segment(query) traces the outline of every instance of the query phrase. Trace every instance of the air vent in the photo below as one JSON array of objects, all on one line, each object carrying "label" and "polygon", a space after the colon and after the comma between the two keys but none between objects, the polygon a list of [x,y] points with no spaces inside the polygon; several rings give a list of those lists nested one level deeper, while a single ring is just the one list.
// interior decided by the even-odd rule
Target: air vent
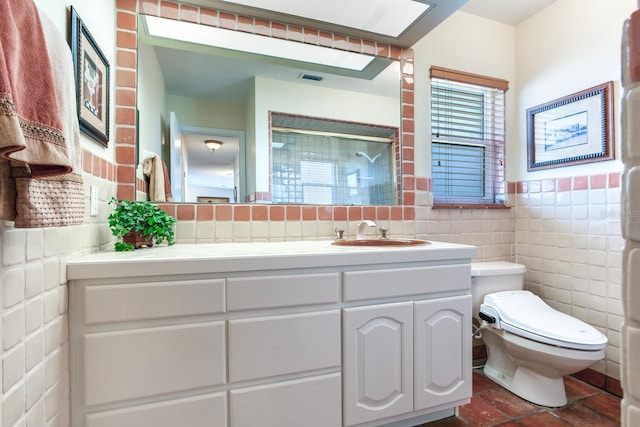
[{"label": "air vent", "polygon": [[321,81],[325,78],[324,77],[316,75],[305,73],[301,73],[299,76],[300,79],[303,79],[315,81]]}]

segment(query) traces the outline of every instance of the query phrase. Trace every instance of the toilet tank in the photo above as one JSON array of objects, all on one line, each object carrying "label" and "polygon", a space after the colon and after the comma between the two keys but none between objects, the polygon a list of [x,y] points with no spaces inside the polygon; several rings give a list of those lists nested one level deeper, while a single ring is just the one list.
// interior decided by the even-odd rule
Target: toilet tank
[{"label": "toilet tank", "polygon": [[477,318],[480,306],[482,303],[485,295],[496,292],[523,289],[524,279],[524,274],[526,271],[526,266],[504,261],[498,261],[496,262],[483,262],[471,263],[471,289],[473,309],[472,315]]}]

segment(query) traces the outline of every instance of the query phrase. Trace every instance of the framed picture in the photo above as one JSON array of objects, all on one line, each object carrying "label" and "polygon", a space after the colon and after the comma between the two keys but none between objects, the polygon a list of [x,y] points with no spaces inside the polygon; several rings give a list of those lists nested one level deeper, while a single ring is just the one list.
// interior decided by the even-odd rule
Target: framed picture
[{"label": "framed picture", "polygon": [[75,9],[71,6],[71,47],[75,72],[77,107],[80,130],[96,140],[106,147],[109,140],[109,81],[110,75],[109,64],[105,57]]},{"label": "framed picture", "polygon": [[608,82],[527,110],[527,137],[528,171],[614,159],[613,132],[613,82]]}]

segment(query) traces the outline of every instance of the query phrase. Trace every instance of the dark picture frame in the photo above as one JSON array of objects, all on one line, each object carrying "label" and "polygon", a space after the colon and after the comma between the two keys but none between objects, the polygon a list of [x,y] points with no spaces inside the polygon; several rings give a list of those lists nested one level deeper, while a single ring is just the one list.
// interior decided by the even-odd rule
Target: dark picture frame
[{"label": "dark picture frame", "polygon": [[613,82],[610,81],[526,110],[527,120],[527,154],[529,171],[573,165],[614,159],[613,132]]},{"label": "dark picture frame", "polygon": [[106,147],[109,141],[109,118],[110,108],[109,99],[110,77],[110,68],[109,63],[84,23],[79,16],[75,8],[71,7],[71,49],[72,53],[76,86],[76,104],[80,130]]}]

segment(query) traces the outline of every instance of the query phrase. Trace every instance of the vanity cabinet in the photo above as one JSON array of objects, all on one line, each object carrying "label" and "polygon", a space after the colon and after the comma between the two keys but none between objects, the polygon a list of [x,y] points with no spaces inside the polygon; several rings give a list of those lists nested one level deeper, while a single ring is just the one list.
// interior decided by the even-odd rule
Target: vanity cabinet
[{"label": "vanity cabinet", "polygon": [[471,394],[471,346],[470,260],[476,249],[469,246],[441,244],[427,249],[340,249],[327,242],[300,242],[292,243],[181,245],[136,251],[125,258],[120,254],[94,254],[69,262],[70,298],[71,419],[73,427],[146,426],[297,427],[301,425],[323,427],[397,425],[411,426],[452,415],[456,407],[469,401]]}]

